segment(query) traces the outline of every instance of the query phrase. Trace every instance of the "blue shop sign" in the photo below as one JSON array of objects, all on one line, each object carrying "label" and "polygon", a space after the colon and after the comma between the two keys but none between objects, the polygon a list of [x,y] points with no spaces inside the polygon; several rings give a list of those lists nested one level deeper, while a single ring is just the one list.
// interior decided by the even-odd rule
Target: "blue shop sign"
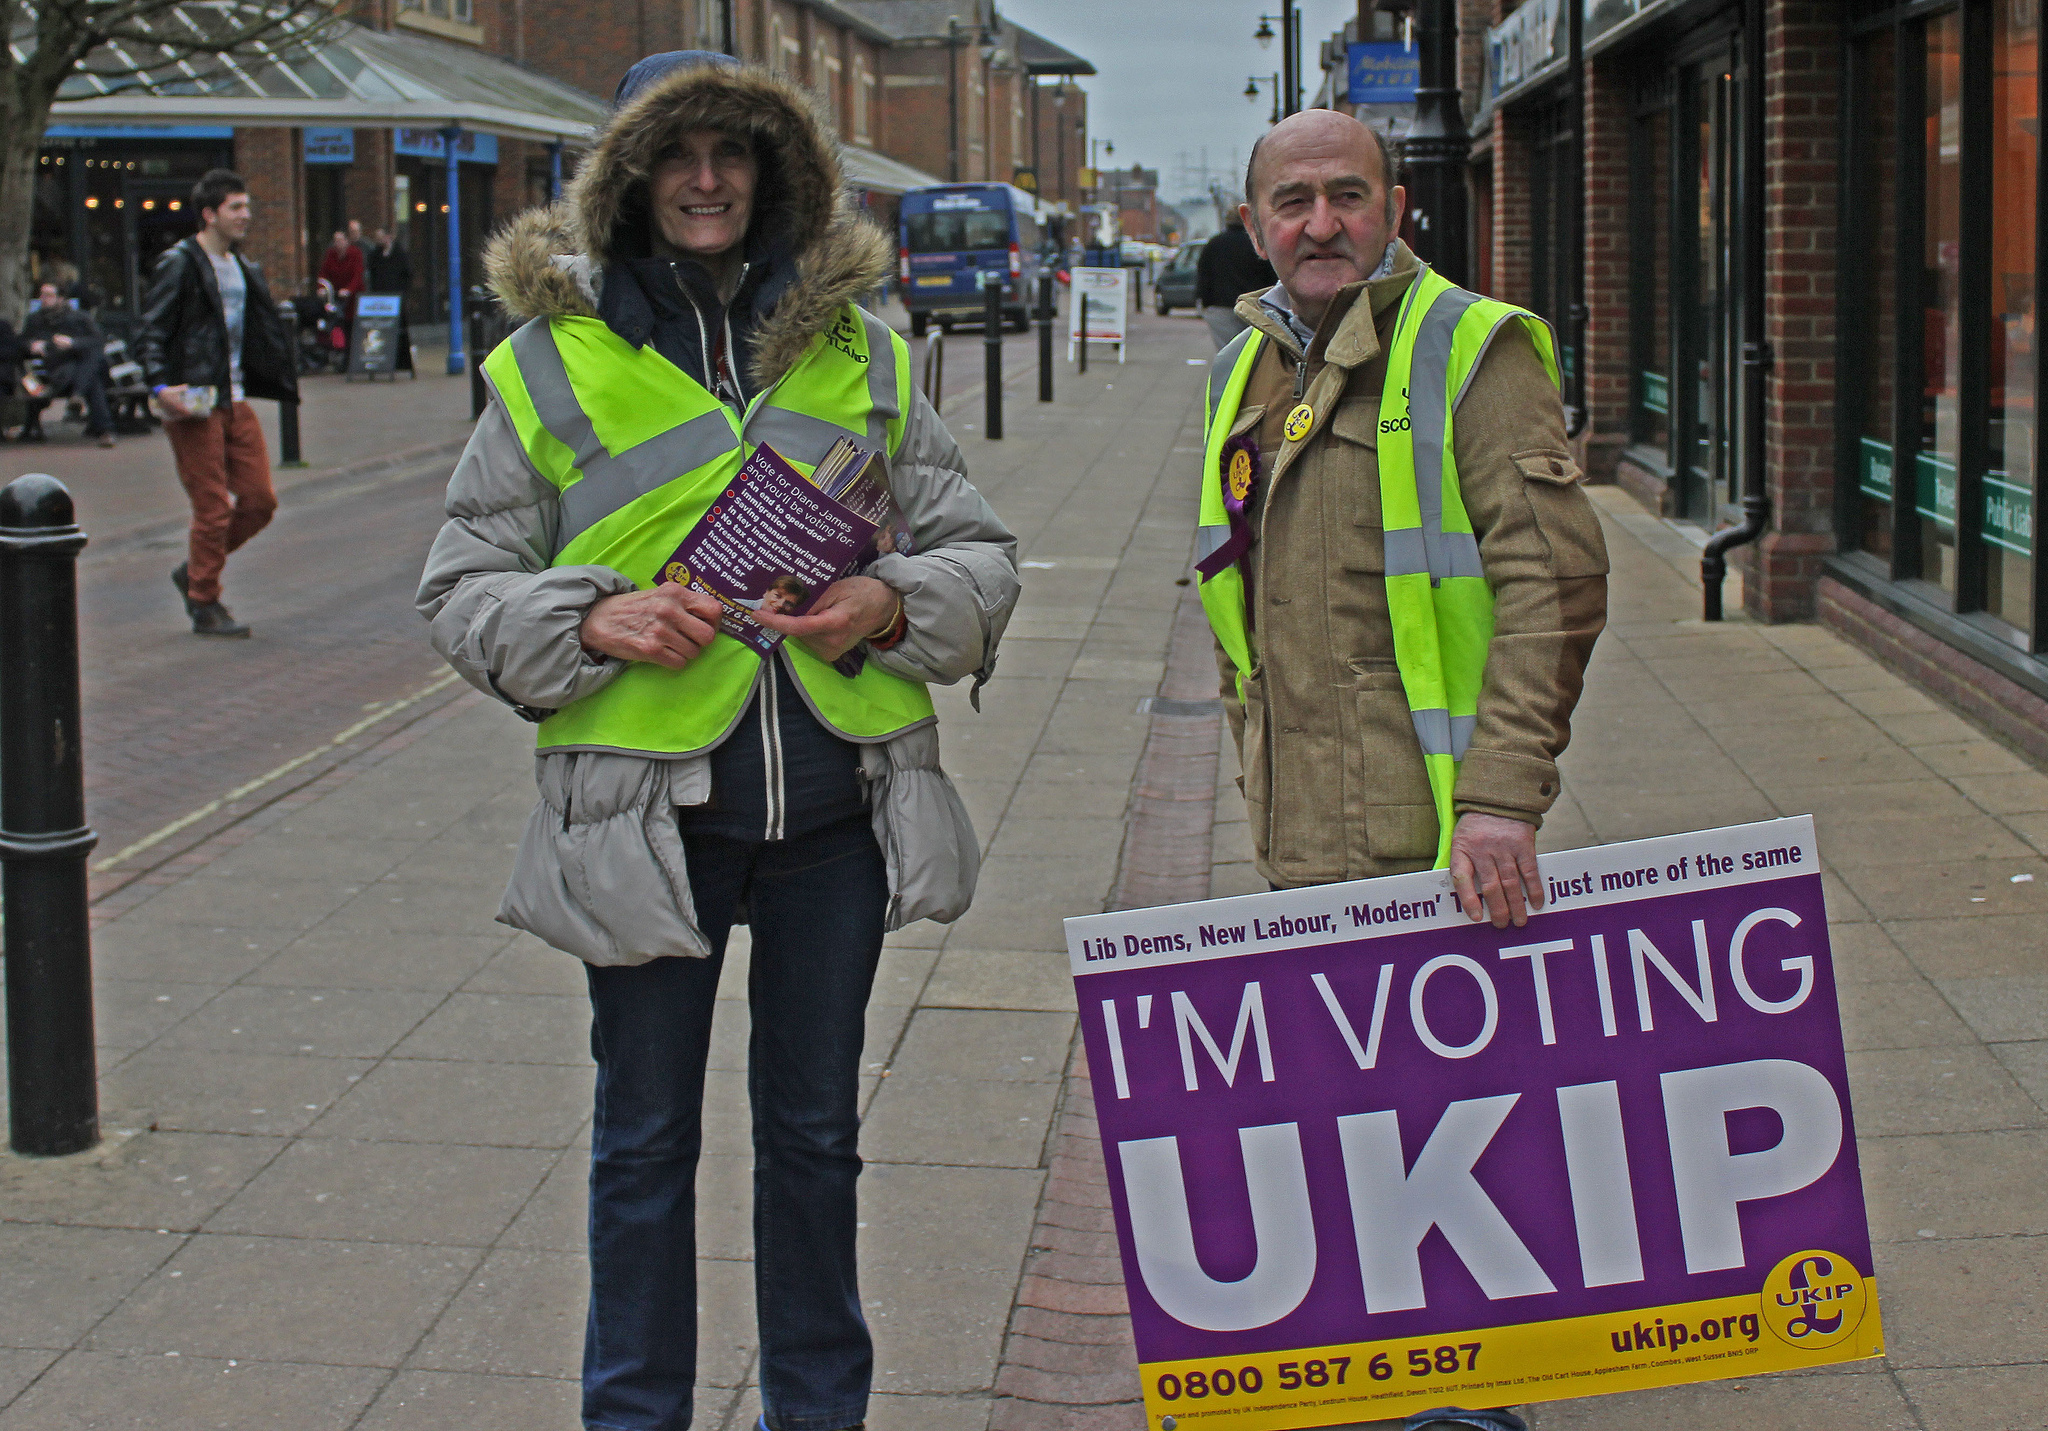
[{"label": "blue shop sign", "polygon": [[302,130],[303,140],[304,162],[308,164],[352,164],[355,158],[353,129],[338,127],[309,128]]},{"label": "blue shop sign", "polygon": [[[445,140],[442,130],[429,128],[403,128],[395,131],[394,148],[397,154],[416,156],[445,163]],[[460,162],[494,164],[498,162],[498,136],[463,130],[458,135],[456,150]]]},{"label": "blue shop sign", "polygon": [[1419,50],[1396,42],[1349,43],[1348,50],[1348,100],[1354,104],[1392,104],[1413,103],[1419,83]]},{"label": "blue shop sign", "polygon": [[44,131],[44,138],[93,139],[228,140],[233,138],[235,132],[232,126],[152,124],[104,125],[83,125],[51,124]]}]

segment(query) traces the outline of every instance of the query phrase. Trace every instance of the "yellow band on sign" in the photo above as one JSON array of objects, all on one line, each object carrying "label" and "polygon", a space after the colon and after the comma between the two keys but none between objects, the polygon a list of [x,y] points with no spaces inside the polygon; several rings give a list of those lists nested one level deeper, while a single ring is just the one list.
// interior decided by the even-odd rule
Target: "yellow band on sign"
[{"label": "yellow band on sign", "polygon": [[[1208,1431],[1280,1431],[1402,1416],[1440,1406],[1496,1407],[1813,1367],[1884,1354],[1875,1280],[1851,1274],[1853,1281],[1815,1287],[1808,1297],[1834,1293],[1833,1303],[1804,1302],[1816,1309],[1816,1331],[1802,1331],[1800,1292],[1784,1290],[1778,1273],[1757,1293],[1636,1311],[1294,1351],[1143,1364],[1140,1369],[1150,1429],[1172,1431],[1187,1422]],[[1839,1325],[1827,1325],[1838,1310],[1845,1313]]]}]

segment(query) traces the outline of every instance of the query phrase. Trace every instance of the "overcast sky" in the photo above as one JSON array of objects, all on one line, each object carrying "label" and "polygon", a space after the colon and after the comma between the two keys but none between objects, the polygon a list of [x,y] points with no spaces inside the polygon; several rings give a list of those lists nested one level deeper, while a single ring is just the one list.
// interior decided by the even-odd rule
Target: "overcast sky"
[{"label": "overcast sky", "polygon": [[[1158,168],[1167,197],[1178,195],[1183,154],[1199,192],[1201,151],[1207,145],[1209,166],[1219,179],[1232,167],[1233,150],[1240,162],[1271,116],[1271,96],[1264,86],[1256,103],[1243,96],[1248,75],[1269,75],[1280,68],[1279,43],[1262,51],[1252,37],[1262,10],[1278,16],[1277,0],[1037,0],[998,0],[998,12],[1089,60],[1100,73],[1078,81],[1089,92],[1090,136],[1114,142],[1116,154],[1104,164]],[[1310,102],[1320,81],[1316,58],[1321,43],[1357,13],[1357,0],[1302,0],[1303,100]]]}]

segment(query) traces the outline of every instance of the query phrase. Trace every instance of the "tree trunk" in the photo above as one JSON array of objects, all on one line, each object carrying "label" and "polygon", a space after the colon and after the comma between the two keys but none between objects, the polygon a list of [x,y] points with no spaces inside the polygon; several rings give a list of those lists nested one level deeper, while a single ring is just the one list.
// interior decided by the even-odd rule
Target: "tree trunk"
[{"label": "tree trunk", "polygon": [[38,154],[55,90],[41,91],[33,67],[13,67],[0,78],[7,92],[0,99],[5,122],[0,124],[0,318],[19,328],[30,293],[29,254],[33,223]]}]

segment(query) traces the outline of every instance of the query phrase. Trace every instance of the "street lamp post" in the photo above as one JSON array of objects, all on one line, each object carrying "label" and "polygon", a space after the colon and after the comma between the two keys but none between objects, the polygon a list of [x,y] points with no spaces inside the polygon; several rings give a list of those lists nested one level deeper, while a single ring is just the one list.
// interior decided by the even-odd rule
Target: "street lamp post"
[{"label": "street lamp post", "polygon": [[1277,73],[1267,76],[1249,76],[1244,94],[1249,101],[1256,101],[1262,84],[1269,87],[1273,97],[1269,120],[1269,124],[1278,124],[1282,118],[1281,109],[1281,76]]},{"label": "street lamp post", "polygon": [[1444,277],[1461,286],[1467,282],[1468,203],[1465,171],[1471,141],[1463,117],[1458,75],[1456,0],[1413,0],[1421,84],[1417,90],[1415,120],[1402,146],[1409,206],[1426,249],[1424,256]]},{"label": "street lamp post", "polygon": [[1269,48],[1275,36],[1270,24],[1276,21],[1280,24],[1279,36],[1282,46],[1280,79],[1276,86],[1276,111],[1281,118],[1299,112],[1301,108],[1302,71],[1300,49],[1301,20],[1296,11],[1296,0],[1282,0],[1281,13],[1277,16],[1261,14],[1259,26],[1253,35],[1262,49]]}]

